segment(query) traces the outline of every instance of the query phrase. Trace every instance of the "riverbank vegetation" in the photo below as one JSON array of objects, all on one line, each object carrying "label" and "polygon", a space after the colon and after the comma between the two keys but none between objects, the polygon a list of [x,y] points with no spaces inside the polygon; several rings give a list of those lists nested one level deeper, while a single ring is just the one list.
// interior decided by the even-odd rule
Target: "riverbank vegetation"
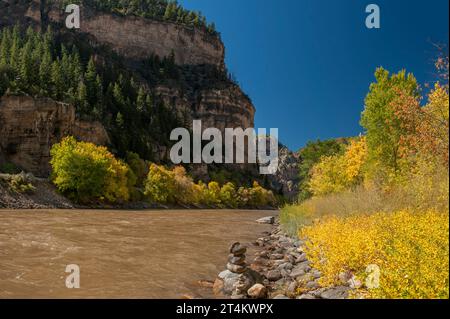
[{"label": "riverbank vegetation", "polygon": [[23,172],[16,174],[5,174],[0,172],[0,184],[5,186],[11,191],[17,193],[31,193],[36,189],[31,180],[33,178]]},{"label": "riverbank vegetation", "polygon": [[177,166],[171,170],[164,167],[152,163],[145,185],[145,195],[153,201],[163,204],[202,205],[213,207],[228,208],[263,207],[274,207],[276,203],[275,198],[272,192],[265,189],[255,182],[251,188],[241,187],[237,188],[233,183],[229,182],[221,186],[217,181],[212,181],[207,184],[200,181],[196,183],[186,174],[186,170],[181,166]]},{"label": "riverbank vegetation", "polygon": [[[441,79],[428,91],[426,103],[422,103],[421,90],[414,76],[403,71],[393,75],[381,67],[375,73],[376,82],[372,83],[365,101],[365,109],[362,115],[361,123],[366,132],[364,136],[352,139],[342,150],[332,150],[331,154],[324,154],[309,170],[304,184],[311,199],[302,198],[297,205],[287,206],[282,210],[281,221],[286,230],[306,241],[306,252],[314,267],[322,273],[321,284],[325,286],[338,285],[343,274],[349,274],[360,284],[357,296],[372,298],[449,298],[449,173],[448,169],[449,137],[448,56],[441,56],[436,63]],[[366,268],[375,264],[380,270],[379,283],[373,286],[365,284],[370,275]]]},{"label": "riverbank vegetation", "polygon": [[76,202],[83,203],[101,202],[106,203],[123,203],[129,201],[146,201],[163,205],[170,205],[225,208],[244,208],[275,207],[276,201],[272,192],[265,189],[255,182],[252,187],[238,187],[229,182],[221,185],[213,180],[207,184],[200,181],[196,183],[187,173],[184,167],[178,166],[171,168],[144,161],[135,153],[128,153],[125,161],[119,160],[105,147],[85,142],[78,142],[74,137],[66,137],[61,142],[54,145],[51,150],[52,180],[60,192]]}]

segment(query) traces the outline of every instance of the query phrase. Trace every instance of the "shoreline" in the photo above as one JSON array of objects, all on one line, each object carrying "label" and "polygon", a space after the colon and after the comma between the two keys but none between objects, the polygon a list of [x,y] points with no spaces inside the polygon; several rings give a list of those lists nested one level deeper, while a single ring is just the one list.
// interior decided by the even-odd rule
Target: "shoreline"
[{"label": "shoreline", "polygon": [[341,285],[325,287],[320,284],[321,272],[314,269],[305,252],[305,241],[289,236],[283,229],[279,222],[279,217],[272,225],[271,231],[263,233],[262,236],[252,242],[252,248],[256,248],[255,256],[248,256],[247,268],[246,272],[233,272],[232,266],[218,274],[212,289],[216,298],[247,299],[348,299],[354,289],[354,278],[343,276]]},{"label": "shoreline", "polygon": [[[234,210],[224,207],[210,207],[198,205],[165,205],[147,202],[143,201],[131,202],[120,204],[96,203],[89,205],[84,205],[75,203],[59,193],[54,185],[46,179],[31,177],[31,181],[35,189],[30,192],[18,192],[10,189],[4,180],[0,179],[0,209],[19,210],[54,209],[78,209],[101,210],[175,210],[229,210]],[[236,208],[236,210],[270,210],[277,211],[279,207],[244,207],[240,208]],[[4,178],[7,174],[0,176]]]}]

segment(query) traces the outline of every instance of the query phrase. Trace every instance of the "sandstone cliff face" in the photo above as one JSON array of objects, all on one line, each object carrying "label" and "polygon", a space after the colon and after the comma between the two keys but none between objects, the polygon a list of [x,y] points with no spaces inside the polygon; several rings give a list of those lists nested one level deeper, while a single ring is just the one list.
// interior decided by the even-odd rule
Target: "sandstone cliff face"
[{"label": "sandstone cliff face", "polygon": [[47,98],[36,99],[24,96],[5,96],[0,99],[0,160],[11,162],[18,166],[27,170],[38,176],[46,177],[50,172],[50,149],[53,144],[60,141],[62,137],[70,135],[74,136],[81,140],[105,146],[109,141],[108,136],[103,126],[97,122],[87,122],[78,120],[75,115],[75,110],[73,106],[56,102]]},{"label": "sandstone cliff face", "polygon": [[192,126],[192,120],[201,119],[203,127],[214,127],[224,132],[225,128],[233,128],[240,127],[245,128],[254,127],[254,120],[255,110],[249,99],[246,97],[238,87],[232,85],[219,89],[206,89],[200,90],[191,95],[182,95],[180,91],[166,86],[158,86],[155,91],[164,99],[166,104],[172,107],[177,112],[179,116],[185,118],[187,126]]},{"label": "sandstone cliff face", "polygon": [[[80,32],[86,33],[94,37],[97,42],[110,45],[119,54],[131,59],[147,59],[152,53],[161,57],[168,56],[174,50],[176,63],[182,65],[212,64],[222,68],[224,64],[224,46],[218,37],[210,35],[203,31],[195,28],[191,28],[168,22],[155,21],[139,17],[128,16],[124,17],[116,15],[97,12],[90,8],[82,7]],[[50,7],[48,14],[49,21],[64,23],[67,15],[60,9],[58,3]]]}]

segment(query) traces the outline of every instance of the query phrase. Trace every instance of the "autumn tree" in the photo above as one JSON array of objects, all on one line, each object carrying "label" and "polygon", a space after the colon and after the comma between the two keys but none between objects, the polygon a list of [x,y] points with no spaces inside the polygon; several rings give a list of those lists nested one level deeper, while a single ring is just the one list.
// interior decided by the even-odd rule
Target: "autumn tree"
[{"label": "autumn tree", "polygon": [[310,190],[308,186],[309,182],[311,178],[311,171],[315,164],[319,162],[322,157],[327,156],[332,156],[337,154],[341,154],[345,148],[345,141],[333,140],[321,141],[319,140],[314,142],[310,142],[303,148],[299,152],[300,159],[299,170],[299,176],[300,180],[299,185],[299,200],[302,201],[309,199],[313,195]]},{"label": "autumn tree", "polygon": [[392,106],[393,102],[405,96],[410,96],[414,98],[419,98],[419,88],[416,79],[412,74],[408,74],[403,70],[396,74],[390,75],[388,71],[382,68],[378,68],[375,73],[376,82],[371,84],[369,92],[365,100],[365,109],[362,115],[361,124],[367,131],[368,165],[370,174],[376,174],[385,170],[395,172],[399,170],[400,146],[400,140],[404,130],[400,119],[396,116],[395,111]]},{"label": "autumn tree", "polygon": [[448,90],[437,82],[434,88],[430,93],[428,97],[428,102],[425,106],[421,106],[419,99],[404,94],[399,92],[401,98],[393,102],[391,106],[395,111],[396,117],[400,119],[403,132],[400,140],[401,154],[404,158],[410,159],[418,154],[430,156],[437,158],[448,167],[449,157],[449,97]]},{"label": "autumn tree", "polygon": [[360,184],[363,180],[363,169],[367,156],[366,137],[362,137],[351,141],[344,154],[339,155],[327,156],[322,157],[320,161],[315,165],[313,167],[311,171],[311,178],[308,184],[308,188],[314,196],[321,196],[333,193],[338,193],[350,189],[355,186]]}]

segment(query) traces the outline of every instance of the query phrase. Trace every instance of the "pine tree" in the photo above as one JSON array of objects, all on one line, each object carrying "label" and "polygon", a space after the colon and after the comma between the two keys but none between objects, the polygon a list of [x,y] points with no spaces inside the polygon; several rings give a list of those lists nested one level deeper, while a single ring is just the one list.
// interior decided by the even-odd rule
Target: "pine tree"
[{"label": "pine tree", "polygon": [[68,51],[64,45],[61,45],[61,66],[62,76],[64,80],[64,84],[65,88],[66,88],[70,87],[71,71],[71,63]]},{"label": "pine tree", "polygon": [[122,90],[119,84],[119,83],[116,82],[114,85],[113,90],[113,96],[116,103],[120,106],[125,106],[125,101],[124,97],[122,93]]},{"label": "pine tree", "polygon": [[10,53],[9,59],[9,64],[11,68],[14,72],[18,72],[19,68],[20,52],[20,40],[18,36],[19,35],[13,35],[13,40]]},{"label": "pine tree", "polygon": [[139,112],[141,112],[145,111],[146,107],[146,95],[144,90],[143,87],[140,87],[138,93],[136,103],[136,107]]},{"label": "pine tree", "polygon": [[83,75],[83,69],[78,51],[74,48],[70,58],[70,63],[71,67],[70,71],[71,77],[70,81],[72,87],[76,88]]},{"label": "pine tree", "polygon": [[20,54],[20,58],[18,66],[19,73],[18,82],[18,86],[23,90],[25,90],[30,87],[31,83],[31,77],[32,67],[31,62],[32,46],[31,41],[27,41],[25,45],[21,50]]},{"label": "pine tree", "polygon": [[9,29],[4,29],[2,33],[1,41],[0,46],[0,66],[4,66],[9,65],[10,57],[11,37],[11,35]]},{"label": "pine tree", "polygon": [[95,107],[97,110],[98,115],[100,116],[103,114],[104,108],[104,104],[103,85],[102,80],[99,74],[98,76],[97,74],[95,83],[96,91],[96,105]]},{"label": "pine tree", "polygon": [[124,121],[123,116],[121,112],[118,112],[116,116],[116,124],[119,128],[123,128],[124,126]]},{"label": "pine tree", "polygon": [[62,100],[63,95],[64,91],[64,80],[62,76],[61,66],[59,60],[55,60],[52,64],[51,71],[51,82],[53,87],[52,92],[53,98],[57,100]]},{"label": "pine tree", "polygon": [[45,95],[49,93],[50,91],[50,85],[52,70],[52,60],[49,48],[46,48],[46,50],[42,58],[41,65],[40,63],[39,70],[39,79],[41,87],[41,94]]},{"label": "pine tree", "polygon": [[200,14],[198,12],[194,12],[194,16],[193,23],[195,26],[199,26],[200,24]]},{"label": "pine tree", "polygon": [[85,114],[89,112],[88,102],[87,89],[86,85],[85,85],[84,81],[80,81],[78,86],[77,93],[77,101],[78,111]]},{"label": "pine tree", "polygon": [[87,95],[89,103],[89,104],[94,105],[96,104],[96,82],[97,74],[94,60],[92,56],[91,56],[87,66],[86,72],[84,77],[86,82],[87,90]]},{"label": "pine tree", "polygon": [[175,7],[173,3],[168,3],[166,7],[165,12],[163,18],[165,20],[169,21],[173,20],[176,13],[176,5]]}]

